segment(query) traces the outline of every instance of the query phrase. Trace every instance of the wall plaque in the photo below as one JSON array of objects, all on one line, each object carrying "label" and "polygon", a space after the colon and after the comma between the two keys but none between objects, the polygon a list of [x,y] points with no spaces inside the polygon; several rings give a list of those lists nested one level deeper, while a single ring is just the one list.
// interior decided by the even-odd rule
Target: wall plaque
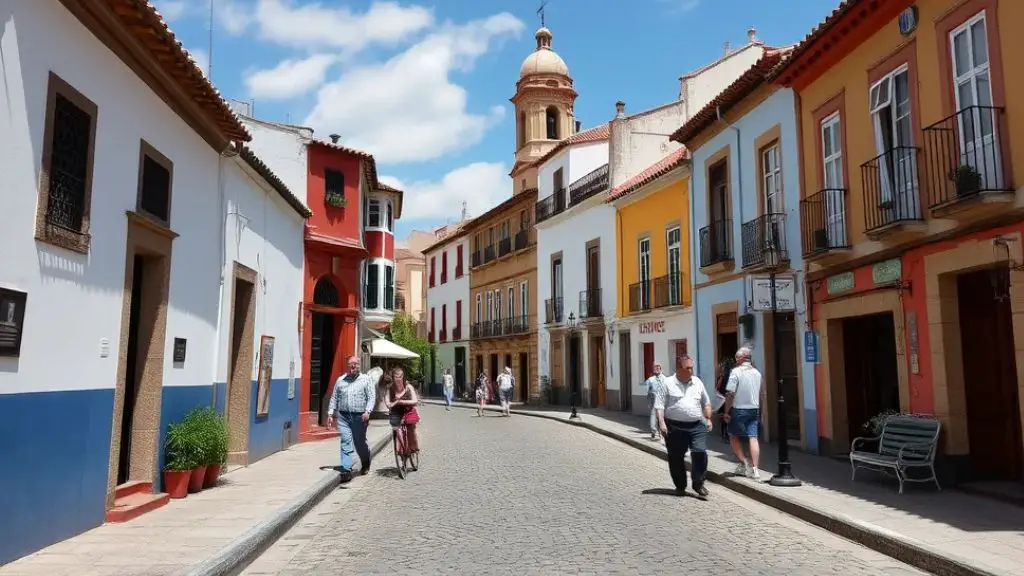
[{"label": "wall plaque", "polygon": [[187,341],[185,338],[174,338],[173,345],[173,363],[184,363],[186,359]]},{"label": "wall plaque", "polygon": [[834,295],[849,291],[855,288],[855,277],[853,272],[846,272],[834,275],[827,278],[826,282],[827,292],[829,296]]},{"label": "wall plaque", "polygon": [[0,288],[0,357],[19,357],[24,325],[25,310],[27,299],[27,293],[4,288]]}]

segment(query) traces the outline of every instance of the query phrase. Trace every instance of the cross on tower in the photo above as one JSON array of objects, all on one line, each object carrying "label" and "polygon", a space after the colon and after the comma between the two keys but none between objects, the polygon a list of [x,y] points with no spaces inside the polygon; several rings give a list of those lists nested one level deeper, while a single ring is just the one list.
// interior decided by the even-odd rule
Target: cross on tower
[{"label": "cross on tower", "polygon": [[540,5],[539,10],[538,8],[537,13],[540,19],[541,27],[545,27],[545,8],[549,0],[543,0]]}]

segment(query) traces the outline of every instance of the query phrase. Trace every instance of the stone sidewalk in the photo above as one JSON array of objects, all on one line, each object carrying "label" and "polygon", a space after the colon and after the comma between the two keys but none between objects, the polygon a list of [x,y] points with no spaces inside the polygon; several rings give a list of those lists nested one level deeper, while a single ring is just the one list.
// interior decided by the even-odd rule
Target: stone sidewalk
[{"label": "stone sidewalk", "polygon": [[[864,470],[858,470],[857,481],[851,481],[849,463],[790,450],[793,473],[803,481],[802,487],[780,488],[731,475],[737,463],[726,442],[721,440],[716,430],[709,438],[709,480],[907,563],[936,574],[1001,576],[1024,575],[1024,509],[1015,506],[949,489],[938,492],[930,485],[909,483],[904,494],[898,494],[895,480]],[[567,407],[514,406],[513,413],[549,418],[583,426],[660,457],[665,455],[664,442],[650,440],[646,417],[598,409],[579,410],[581,421],[569,421]],[[766,481],[776,468],[776,446],[762,444],[762,475]],[[457,403],[462,408],[476,408],[470,403]]]},{"label": "stone sidewalk", "polygon": [[[125,523],[106,524],[32,554],[0,568],[1,576],[30,575],[62,576],[123,575],[170,575],[223,573],[223,566],[249,563],[327,493],[317,496],[317,486],[336,488],[339,445],[337,439],[298,444],[246,467],[233,470],[223,475],[217,487],[169,503],[165,506]],[[375,454],[390,443],[390,429],[386,421],[372,421],[368,433],[371,452]],[[357,476],[346,488],[358,487],[365,479]]]}]

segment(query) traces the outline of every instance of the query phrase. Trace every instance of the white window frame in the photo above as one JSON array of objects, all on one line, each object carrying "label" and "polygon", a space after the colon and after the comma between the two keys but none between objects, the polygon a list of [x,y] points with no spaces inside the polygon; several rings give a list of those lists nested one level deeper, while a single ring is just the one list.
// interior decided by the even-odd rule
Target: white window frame
[{"label": "white window frame", "polygon": [[777,140],[761,151],[761,157],[764,210],[764,214],[781,214],[785,211],[782,190],[780,144]]},{"label": "white window frame", "polygon": [[[386,228],[383,223],[384,217],[383,208],[381,199],[377,198],[368,198],[365,228],[368,230],[382,230]],[[375,206],[376,207],[378,223],[375,226],[372,222],[372,218]]]},{"label": "white window frame", "polygon": [[[838,111],[821,120],[820,127],[824,181],[823,186],[826,190],[824,211],[828,248],[840,247],[846,245],[846,213],[845,200],[844,155],[842,133],[842,114]],[[832,154],[826,154],[826,130],[835,147]],[[833,180],[829,180],[828,176],[830,163],[833,170]]]},{"label": "white window frame", "polygon": [[486,321],[491,322],[493,319],[493,310],[494,312],[493,303],[493,291],[489,290],[486,293]]},{"label": "white window frame", "polygon": [[[913,138],[912,102],[908,64],[903,64],[876,81],[869,89],[869,108],[875,141],[879,182],[879,198],[875,199],[878,203],[882,218],[881,224],[919,217],[918,173]],[[905,101],[897,101],[897,79],[902,76],[906,79]],[[905,113],[900,113],[901,103],[905,108]],[[883,113],[888,109],[888,118],[884,118]],[[899,130],[902,122],[904,130]]]},{"label": "white window frame", "polygon": [[[991,49],[987,32],[988,24],[986,10],[982,10],[949,33],[949,40],[951,55],[951,72],[956,108],[959,113],[969,107],[993,107],[992,77],[990,67]],[[960,156],[959,164],[970,164],[982,175],[983,188],[1000,189],[1005,188],[997,128],[991,112],[975,108],[966,123],[964,114],[958,115],[958,132]],[[973,51],[974,26],[980,23],[985,39],[985,62],[977,65]],[[965,35],[968,47],[968,62],[964,73],[958,74],[957,68],[956,39],[961,34]],[[970,87],[971,103],[962,102],[961,88],[966,85]],[[984,78],[988,86],[984,94],[979,88],[979,78]]]},{"label": "white window frame", "polygon": [[529,303],[529,297],[528,282],[523,280],[520,285],[520,306],[521,314],[525,320],[527,316],[527,312]]},{"label": "white window frame", "polygon": [[515,293],[514,286],[508,286],[507,291],[507,312],[509,320],[515,318],[514,308],[515,302]]},{"label": "white window frame", "polygon": [[650,300],[651,248],[651,241],[650,237],[645,237],[638,240],[638,255],[639,275],[641,286],[641,308],[646,310],[650,308]]},{"label": "white window frame", "polygon": [[[666,249],[669,292],[668,305],[673,306],[681,304],[681,284],[683,280],[681,276],[682,272],[681,261],[681,230],[680,226],[674,226],[666,229]],[[671,239],[673,231],[679,235],[674,243]]]},{"label": "white window frame", "polygon": [[475,323],[479,323],[483,321],[482,315],[483,313],[483,307],[482,309],[483,301],[482,294],[478,292],[475,296],[475,317],[474,319]]},{"label": "white window frame", "polygon": [[500,322],[502,318],[502,292],[500,288],[496,288],[493,290],[494,294],[494,319]]}]

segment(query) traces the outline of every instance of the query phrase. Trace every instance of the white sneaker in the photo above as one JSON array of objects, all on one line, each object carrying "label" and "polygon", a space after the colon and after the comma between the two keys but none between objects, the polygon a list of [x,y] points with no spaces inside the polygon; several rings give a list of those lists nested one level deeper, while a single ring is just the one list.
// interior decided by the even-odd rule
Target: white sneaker
[{"label": "white sneaker", "polygon": [[751,468],[749,475],[750,478],[756,481],[761,482],[762,480],[759,469],[755,468]]},{"label": "white sneaker", "polygon": [[734,475],[739,476],[749,476],[750,472],[746,464],[744,463],[740,463],[735,467]]}]

